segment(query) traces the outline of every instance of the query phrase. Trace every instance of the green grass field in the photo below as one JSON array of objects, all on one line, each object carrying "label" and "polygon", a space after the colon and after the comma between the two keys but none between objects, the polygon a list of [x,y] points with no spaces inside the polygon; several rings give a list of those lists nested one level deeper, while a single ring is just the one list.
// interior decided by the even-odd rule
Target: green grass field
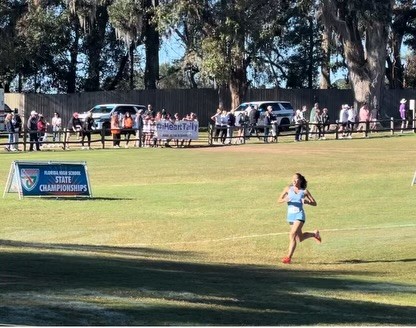
[{"label": "green grass field", "polygon": [[[416,186],[410,186],[416,167],[416,136],[410,135],[400,137],[317,141],[299,143],[253,144],[230,147],[200,147],[185,149],[129,149],[26,153],[3,153],[0,157],[0,187],[4,190],[11,162],[15,160],[82,160],[87,162],[94,198],[85,200],[67,199],[26,198],[19,200],[17,194],[8,194],[0,202],[1,219],[0,240],[0,325],[243,325],[416,325]],[[287,252],[289,227],[285,221],[286,206],[277,204],[277,198],[295,172],[301,172],[309,181],[309,189],[318,202],[318,207],[307,207],[307,220],[304,231],[320,228],[323,242],[320,246],[310,239],[299,245],[291,265],[280,264],[280,260]]]}]

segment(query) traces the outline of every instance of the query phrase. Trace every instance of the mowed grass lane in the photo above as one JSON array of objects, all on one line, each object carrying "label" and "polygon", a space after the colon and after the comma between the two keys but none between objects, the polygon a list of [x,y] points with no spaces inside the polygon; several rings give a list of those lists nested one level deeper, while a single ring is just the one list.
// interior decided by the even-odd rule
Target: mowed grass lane
[{"label": "mowed grass lane", "polygon": [[[12,160],[87,160],[94,198],[87,200],[26,198],[19,201],[16,194],[9,194],[1,201],[0,258],[1,299],[0,323],[26,325],[367,325],[416,325],[416,296],[415,189],[409,185],[415,171],[415,136],[383,138],[225,147],[180,149],[129,149],[8,154],[0,155],[0,186],[3,191]],[[295,172],[301,172],[309,181],[309,189],[318,202],[318,207],[307,207],[306,230],[320,228],[323,239],[321,246],[309,239],[298,246],[291,266],[279,263],[287,250],[289,228],[285,221],[286,207],[275,202]]]}]

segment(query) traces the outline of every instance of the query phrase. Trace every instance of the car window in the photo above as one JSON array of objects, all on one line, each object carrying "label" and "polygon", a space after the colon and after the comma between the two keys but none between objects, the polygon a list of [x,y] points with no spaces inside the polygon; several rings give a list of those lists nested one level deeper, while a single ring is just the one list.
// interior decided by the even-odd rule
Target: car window
[{"label": "car window", "polygon": [[4,111],[7,113],[11,113],[12,111],[12,109],[6,104],[4,104]]},{"label": "car window", "polygon": [[249,104],[247,103],[243,103],[241,104],[237,107],[236,111],[245,111],[248,107]]},{"label": "car window", "polygon": [[272,111],[279,111],[281,110],[281,106],[280,108],[279,103],[273,103],[272,105],[271,103],[272,109]]},{"label": "car window", "polygon": [[135,107],[130,107],[125,111],[128,112],[126,111],[130,112],[131,116],[135,115],[136,113],[137,112]]},{"label": "car window", "polygon": [[120,114],[125,115],[126,112],[130,112],[131,115],[135,115],[136,114],[136,110],[135,107],[131,106],[120,106],[116,109]]},{"label": "car window", "polygon": [[95,107],[91,109],[91,113],[96,114],[107,114],[111,112],[113,110],[114,106],[95,106]]},{"label": "car window", "polygon": [[267,109],[268,104],[264,103],[262,104],[260,104],[258,109],[260,113],[262,113],[266,111]]},{"label": "car window", "polygon": [[281,106],[286,110],[293,110],[293,109],[292,105],[288,102],[281,102],[280,105]]}]

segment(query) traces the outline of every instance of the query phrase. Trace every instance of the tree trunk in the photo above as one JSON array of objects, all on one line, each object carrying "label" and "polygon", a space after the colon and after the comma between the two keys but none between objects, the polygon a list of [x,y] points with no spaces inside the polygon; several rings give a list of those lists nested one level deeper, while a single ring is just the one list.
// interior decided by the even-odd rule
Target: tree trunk
[{"label": "tree trunk", "polygon": [[[370,108],[384,112],[383,108],[379,108],[380,101],[384,84],[386,56],[387,36],[388,25],[391,21],[391,16],[393,0],[374,0],[367,3],[366,11],[361,13],[363,17],[361,21],[353,5],[347,5],[346,2],[337,2],[333,0],[323,0],[322,12],[322,16],[324,23],[328,28],[332,28],[341,36],[343,45],[345,58],[349,72],[349,77],[353,88],[356,108],[360,106],[363,102],[367,102]],[[364,35],[360,35],[360,31],[364,31]]]},{"label": "tree trunk", "polygon": [[218,86],[218,96],[219,102],[218,107],[222,109],[227,109],[229,106],[229,90],[225,84],[222,84]]},{"label": "tree trunk", "polygon": [[118,84],[119,84],[123,77],[123,73],[127,64],[129,56],[129,54],[125,54],[122,58],[121,56],[119,67],[117,73],[109,85],[106,90],[115,90]]},{"label": "tree trunk", "polygon": [[[245,58],[245,41],[246,33],[244,25],[242,24],[243,20],[243,15],[242,11],[237,10],[237,16],[239,16],[237,19],[240,23],[237,28],[234,38],[233,42],[230,48],[230,52],[228,55],[228,59],[230,62],[230,74],[228,83],[231,95],[231,109],[235,109],[241,102],[244,98],[248,87],[247,69],[250,59]],[[238,4],[234,2],[234,6],[238,6]]]},{"label": "tree trunk", "polygon": [[76,27],[74,33],[74,39],[70,48],[70,60],[68,72],[66,75],[66,84],[67,92],[68,94],[75,93],[76,91],[76,84],[77,70],[79,41],[79,26],[78,22],[74,23]]},{"label": "tree trunk", "polygon": [[129,72],[129,88],[130,90],[134,90],[134,55],[135,43],[136,42],[132,41],[129,47],[129,57],[130,61]]},{"label": "tree trunk", "polygon": [[314,23],[312,18],[308,16],[309,30],[309,42],[308,61],[309,65],[308,66],[308,87],[309,89],[313,89],[313,84],[314,76],[313,72],[315,63],[314,62]]},{"label": "tree trunk", "polygon": [[387,76],[389,83],[389,89],[403,89],[403,67],[401,63],[401,45],[403,40],[403,36],[396,33],[392,32],[390,48],[391,48],[391,54],[387,61],[388,65],[387,70]]},{"label": "tree trunk", "polygon": [[[145,66],[144,81],[145,89],[157,89],[157,82],[159,78],[159,53],[160,37],[154,22],[152,22],[154,16],[151,12],[145,15],[145,47],[146,61]],[[158,0],[146,0],[145,8],[150,9],[158,6],[159,2]]]},{"label": "tree trunk", "polygon": [[331,87],[330,76],[330,53],[331,55],[330,48],[330,36],[329,32],[327,28],[324,28],[321,45],[323,56],[321,68],[320,87],[320,89],[328,89]]},{"label": "tree trunk", "polygon": [[85,87],[85,91],[100,91],[100,74],[102,66],[101,63],[103,44],[104,46],[105,31],[107,26],[108,20],[108,15],[107,8],[100,6],[97,9],[96,19],[93,26],[90,34],[87,38],[87,51],[89,64],[88,71],[88,76]]},{"label": "tree trunk", "polygon": [[231,108],[236,108],[241,102],[244,98],[247,91],[248,85],[247,77],[246,72],[246,65],[242,63],[242,65],[235,68],[233,71],[229,80],[229,88],[231,95]]}]

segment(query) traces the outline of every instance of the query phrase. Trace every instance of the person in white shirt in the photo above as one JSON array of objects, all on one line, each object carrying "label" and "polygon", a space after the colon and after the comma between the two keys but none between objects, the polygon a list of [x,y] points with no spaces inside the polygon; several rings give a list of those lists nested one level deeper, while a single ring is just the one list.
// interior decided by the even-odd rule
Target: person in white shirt
[{"label": "person in white shirt", "polygon": [[221,115],[222,111],[221,108],[217,108],[216,112],[217,113],[212,116],[211,115],[211,120],[214,121],[215,126],[213,135],[214,135],[213,141],[217,143],[221,130]]},{"label": "person in white shirt", "polygon": [[356,122],[357,112],[355,108],[351,106],[346,105],[348,109],[347,110],[348,128],[348,138],[352,138],[352,133],[354,129]]},{"label": "person in white shirt", "polygon": [[304,114],[306,111],[306,106],[303,106],[302,109],[303,110],[297,109],[294,117],[294,123],[296,124],[295,141],[296,142],[301,141],[302,139],[301,133],[304,125],[306,122],[304,115]]},{"label": "person in white shirt", "polygon": [[60,142],[61,137],[62,121],[61,117],[60,117],[59,113],[55,112],[51,122],[52,126],[53,136],[53,142]]},{"label": "person in white shirt", "polygon": [[348,120],[348,114],[347,109],[348,111],[348,105],[344,104],[343,104],[340,111],[339,123],[341,124],[340,129],[339,131],[342,132],[341,138],[345,137],[347,132]]}]

